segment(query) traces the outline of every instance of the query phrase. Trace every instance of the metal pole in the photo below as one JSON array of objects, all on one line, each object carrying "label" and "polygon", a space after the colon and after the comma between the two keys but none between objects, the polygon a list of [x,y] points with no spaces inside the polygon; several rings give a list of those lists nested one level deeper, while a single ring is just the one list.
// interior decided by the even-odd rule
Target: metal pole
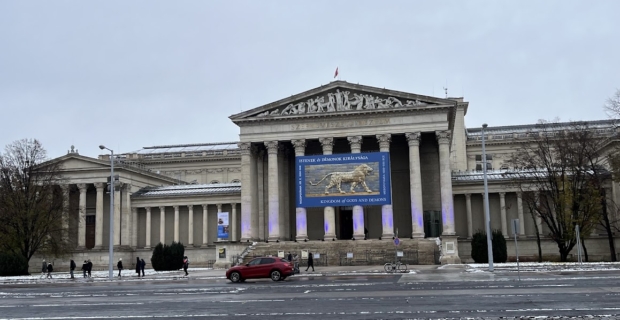
[{"label": "metal pole", "polygon": [[[519,256],[518,249],[517,236],[517,232],[513,232],[514,236],[515,245],[516,253],[516,258],[518,274],[518,279],[520,282],[520,273]],[[516,221],[513,220],[513,224],[515,225],[514,230],[518,229],[517,228],[516,225]]]},{"label": "metal pole", "polygon": [[485,133],[484,129],[488,126],[486,123],[482,125],[481,135],[482,137],[482,151],[483,169],[484,191],[485,198],[484,200],[485,220],[487,240],[488,254],[489,271],[492,272],[494,271],[493,262],[493,252],[491,234],[490,220],[489,199],[488,193],[487,170],[487,162],[485,146]]},{"label": "metal pole", "polygon": [[110,192],[110,201],[109,228],[110,232],[109,233],[109,277],[111,281],[113,278],[113,255],[114,250],[113,246],[114,242],[114,193],[115,189],[114,168],[114,155],[113,150],[109,149],[111,153],[111,169]]}]

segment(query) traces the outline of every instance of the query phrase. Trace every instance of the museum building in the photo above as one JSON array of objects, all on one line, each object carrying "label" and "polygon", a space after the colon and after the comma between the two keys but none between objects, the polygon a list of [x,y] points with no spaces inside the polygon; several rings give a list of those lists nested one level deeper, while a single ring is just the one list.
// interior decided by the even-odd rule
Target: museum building
[{"label": "museum building", "polygon": [[[441,263],[471,262],[469,240],[476,231],[484,229],[481,128],[465,128],[465,118],[469,105],[463,98],[438,98],[338,81],[327,84],[229,117],[240,129],[239,142],[154,146],[114,156],[114,167],[119,179],[114,196],[114,244],[120,257],[135,260],[135,256],[150,256],[153,245],[181,241],[197,264],[211,260],[228,261],[235,254],[248,251],[248,246],[255,242],[262,243],[263,252],[268,253],[294,243],[290,248],[334,246],[346,251],[348,245],[393,248],[393,239],[398,238],[421,250],[441,238]],[[306,156],[370,153],[389,153],[391,196],[390,204],[311,207],[299,207],[296,198],[296,159]],[[75,204],[68,213],[79,217],[71,228],[70,238],[77,246],[75,254],[107,263],[109,224],[109,196],[105,189],[110,173],[110,156],[106,154],[93,158],[82,156],[72,147],[66,155],[53,160],[62,164],[67,190],[67,202]],[[540,218],[534,220],[521,201],[521,194],[504,174],[509,168],[503,163],[519,145],[537,132],[535,124],[486,128],[486,140],[491,227],[502,231],[505,236],[514,236],[509,224],[512,219],[520,219],[518,235],[522,255],[536,255],[536,229],[543,237],[545,254],[557,254],[557,246],[544,235],[548,233]],[[605,238],[594,232],[589,242],[591,254],[608,252]],[[588,122],[602,135],[614,136],[616,132],[613,122],[604,120]],[[227,238],[221,238],[217,232],[222,212],[230,218]],[[620,197],[617,184],[609,182],[609,194],[614,200]],[[219,248],[225,248],[229,254],[224,258],[217,254]]]}]

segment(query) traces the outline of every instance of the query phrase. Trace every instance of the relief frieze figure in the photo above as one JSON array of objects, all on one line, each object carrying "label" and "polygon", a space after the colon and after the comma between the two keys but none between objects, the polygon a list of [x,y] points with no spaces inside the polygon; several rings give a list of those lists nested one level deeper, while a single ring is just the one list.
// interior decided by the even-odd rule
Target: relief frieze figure
[{"label": "relief frieze figure", "polygon": [[427,105],[427,103],[417,100],[407,100],[405,105],[398,99],[394,97],[381,98],[381,97],[368,94],[354,93],[337,89],[336,92],[328,93],[324,96],[318,96],[314,98],[310,98],[305,102],[291,103],[282,109],[278,108],[260,113],[256,116],[258,117],[282,116],[321,113],[326,113],[355,110],[365,110],[386,109]]}]

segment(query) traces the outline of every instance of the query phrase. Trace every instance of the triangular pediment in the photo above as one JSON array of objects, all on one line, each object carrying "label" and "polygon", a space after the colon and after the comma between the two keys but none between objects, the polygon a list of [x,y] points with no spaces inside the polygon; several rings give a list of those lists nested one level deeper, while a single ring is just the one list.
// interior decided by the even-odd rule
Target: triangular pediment
[{"label": "triangular pediment", "polygon": [[68,171],[90,169],[100,169],[107,168],[109,171],[110,165],[109,161],[105,161],[101,160],[80,155],[76,153],[69,153],[69,154],[53,159],[48,162],[42,164],[42,166],[48,164],[57,164],[62,171]]},{"label": "triangular pediment", "polygon": [[281,118],[342,113],[356,113],[374,111],[402,109],[421,108],[444,105],[453,105],[458,102],[454,100],[433,97],[349,83],[344,81],[334,81],[329,84],[283,99],[234,115],[229,118],[234,122],[254,119],[258,120],[265,120],[277,118]]}]

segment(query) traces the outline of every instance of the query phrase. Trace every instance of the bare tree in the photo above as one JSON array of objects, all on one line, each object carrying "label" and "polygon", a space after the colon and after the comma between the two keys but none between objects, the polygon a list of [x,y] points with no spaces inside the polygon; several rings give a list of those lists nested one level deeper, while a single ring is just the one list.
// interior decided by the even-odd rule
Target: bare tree
[{"label": "bare tree", "polygon": [[609,116],[616,119],[620,118],[620,89],[617,89],[615,93],[612,97],[608,98],[604,106],[604,108],[608,115]]},{"label": "bare tree", "polygon": [[69,251],[73,247],[68,238],[69,216],[65,214],[66,209],[64,201],[66,193],[58,186],[63,183],[59,172],[60,166],[56,163],[46,161],[46,152],[39,141],[24,139],[13,142],[5,147],[5,153],[0,153],[0,247],[2,251],[11,252],[21,255],[29,261],[32,256],[38,252],[56,255],[61,255]]},{"label": "bare tree", "polygon": [[605,201],[603,184],[611,178],[610,173],[603,169],[602,163],[605,159],[598,152],[601,140],[586,123],[578,122],[563,124],[540,121],[535,132],[531,132],[531,139],[525,143],[516,151],[508,162],[510,166],[516,169],[509,174],[514,182],[523,193],[523,200],[532,211],[536,218],[540,218],[549,231],[547,235],[557,244],[561,261],[566,261],[569,253],[576,244],[575,228],[578,224],[583,236],[588,236],[600,221]]}]

